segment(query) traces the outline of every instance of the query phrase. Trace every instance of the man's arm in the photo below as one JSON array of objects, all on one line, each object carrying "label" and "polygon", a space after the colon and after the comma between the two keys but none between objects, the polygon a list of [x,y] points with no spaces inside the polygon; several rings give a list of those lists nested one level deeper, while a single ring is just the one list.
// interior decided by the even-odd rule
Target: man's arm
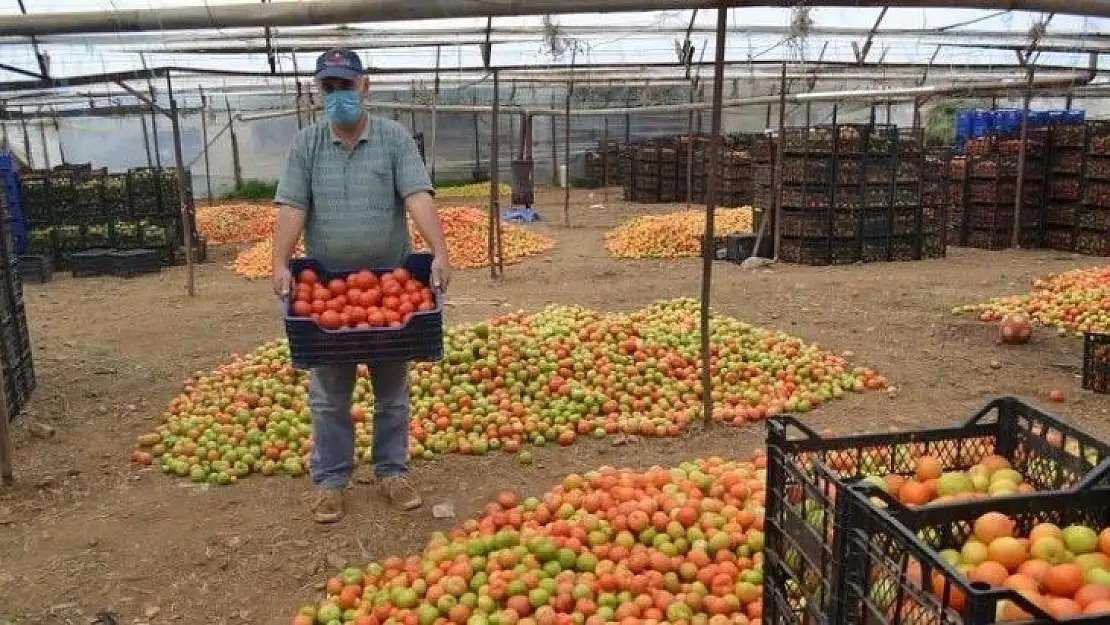
[{"label": "man's arm", "polygon": [[288,266],[303,232],[307,212],[311,204],[311,188],[309,170],[301,144],[301,140],[298,136],[294,141],[287,157],[285,167],[279,179],[274,201],[279,206],[275,227],[273,246],[272,284],[275,294],[282,296],[288,295],[292,284],[292,278]]},{"label": "man's arm", "polygon": [[433,287],[446,289],[449,281],[451,269],[447,246],[432,194],[434,190],[426,169],[414,141],[401,126],[394,143],[394,168],[397,193],[404,199],[404,205],[420,234],[430,247],[434,257],[431,276]]}]

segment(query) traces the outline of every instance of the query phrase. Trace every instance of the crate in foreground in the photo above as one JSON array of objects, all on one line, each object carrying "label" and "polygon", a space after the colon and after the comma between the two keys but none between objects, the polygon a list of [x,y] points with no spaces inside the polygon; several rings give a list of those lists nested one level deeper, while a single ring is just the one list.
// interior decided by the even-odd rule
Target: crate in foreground
[{"label": "crate in foreground", "polygon": [[[824,438],[792,415],[775,416],[768,420],[768,456],[765,523],[766,543],[764,570],[764,623],[769,625],[838,623],[832,617],[839,607],[837,590],[842,537],[837,525],[838,494],[845,484],[872,475],[913,476],[917,459],[927,455],[937,459],[936,471],[964,471],[991,455],[1004,456],[1032,487],[1041,492],[1072,487],[1099,474],[1093,470],[1110,455],[1109,445],[1016,397],[1001,397],[989,401],[962,425],[936,429]],[[931,506],[948,507],[942,501]]]},{"label": "crate in foreground", "polygon": [[[293,364],[297,368],[304,369],[319,365],[334,364],[419,361],[437,361],[443,357],[443,296],[437,292],[433,310],[415,312],[404,327],[384,328],[329,330],[322,328],[311,318],[297,317],[292,314],[292,301],[287,302],[284,312],[284,322]],[[322,280],[342,278],[359,269],[347,270],[330,270],[314,259],[299,258],[291,261],[290,268],[295,277],[305,268],[313,269]],[[432,255],[418,252],[409,256],[403,266],[416,279],[425,284],[430,282]],[[394,268],[372,268],[377,276]]]},{"label": "crate in foreground", "polygon": [[[986,625],[998,622],[1020,622],[1026,625],[1049,625],[1063,621],[1064,608],[1046,598],[1053,588],[1062,600],[1072,601],[1064,596],[1078,580],[1074,594],[1087,580],[1074,578],[1085,573],[1081,564],[1060,562],[1065,568],[1047,571],[1039,582],[1046,592],[1031,594],[1017,591],[1008,577],[1005,583],[981,582],[995,566],[973,569],[974,583],[952,561],[970,540],[992,531],[1005,538],[1007,521],[1013,522],[1012,539],[1027,538],[1035,526],[1048,522],[1062,528],[1078,524],[1098,532],[1110,526],[1110,488],[1092,488],[1080,491],[1041,493],[971,501],[953,506],[908,508],[873,485],[858,485],[844,490],[844,575],[839,591],[844,598],[841,622],[874,625],[917,624],[956,625]],[[1104,625],[1110,621],[1110,601],[1065,619],[1074,625]],[[977,522],[987,514],[991,515],[979,531]],[[1090,552],[1107,557],[1096,545]],[[998,520],[999,531],[986,524]]]},{"label": "crate in foreground", "polygon": [[1085,333],[1082,388],[1101,394],[1110,393],[1110,334]]}]

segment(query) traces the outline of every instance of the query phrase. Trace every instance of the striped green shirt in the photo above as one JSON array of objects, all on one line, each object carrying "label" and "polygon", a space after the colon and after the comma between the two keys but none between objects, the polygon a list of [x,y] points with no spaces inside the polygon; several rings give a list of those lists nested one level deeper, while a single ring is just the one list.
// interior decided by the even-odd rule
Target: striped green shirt
[{"label": "striped green shirt", "polygon": [[399,266],[410,252],[411,245],[403,199],[416,192],[431,192],[433,187],[415,143],[403,125],[388,119],[371,116],[357,145],[351,149],[335,136],[327,122],[323,121],[302,130],[295,137],[277,187],[275,202],[306,211],[304,236],[307,255],[320,260],[328,268],[344,269]]}]

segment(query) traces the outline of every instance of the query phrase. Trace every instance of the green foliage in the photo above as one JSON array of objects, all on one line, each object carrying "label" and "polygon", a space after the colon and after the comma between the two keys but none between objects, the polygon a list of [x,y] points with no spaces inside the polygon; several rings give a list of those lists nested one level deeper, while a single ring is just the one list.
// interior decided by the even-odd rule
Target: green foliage
[{"label": "green foliage", "polygon": [[939,104],[930,111],[925,123],[925,136],[927,145],[934,146],[949,146],[953,144],[955,136],[955,116],[957,111],[961,109],[990,108],[990,100],[972,100],[958,100]]},{"label": "green foliage", "polygon": [[223,199],[230,200],[265,201],[273,199],[276,193],[277,181],[271,182],[251,179],[244,182],[242,186],[225,195]]}]

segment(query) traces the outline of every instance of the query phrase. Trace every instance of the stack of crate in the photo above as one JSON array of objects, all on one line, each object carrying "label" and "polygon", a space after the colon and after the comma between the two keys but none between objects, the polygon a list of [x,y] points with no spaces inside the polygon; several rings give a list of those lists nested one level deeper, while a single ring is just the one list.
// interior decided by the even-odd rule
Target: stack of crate
[{"label": "stack of crate", "polygon": [[583,187],[588,188],[596,188],[612,186],[617,184],[622,180],[620,163],[622,147],[619,141],[614,140],[599,141],[597,149],[585,153],[585,173]]},{"label": "stack of crate", "polygon": [[3,217],[0,221],[0,361],[6,394],[5,400],[9,419],[13,419],[21,413],[36,386],[31,345],[24,302],[22,283],[17,265],[16,255],[11,235],[9,213],[6,194],[0,193],[0,213]]},{"label": "stack of crate", "polygon": [[1083,184],[1084,188],[1083,203],[1078,215],[1075,251],[1084,254],[1102,256],[1110,256],[1110,121],[1092,121],[1087,124],[1087,142],[1085,148],[1086,153]]},{"label": "stack of crate", "polygon": [[[1007,135],[998,135],[968,141],[963,197],[962,222],[959,243],[964,246],[994,250],[1011,248],[1015,223],[1015,202],[1018,191],[1019,156],[1021,151],[1021,140]],[[1022,247],[1041,247],[1043,236],[1047,130],[1029,130],[1025,148],[1025,163],[1021,187],[1022,199],[1019,220],[1019,242]]]}]

